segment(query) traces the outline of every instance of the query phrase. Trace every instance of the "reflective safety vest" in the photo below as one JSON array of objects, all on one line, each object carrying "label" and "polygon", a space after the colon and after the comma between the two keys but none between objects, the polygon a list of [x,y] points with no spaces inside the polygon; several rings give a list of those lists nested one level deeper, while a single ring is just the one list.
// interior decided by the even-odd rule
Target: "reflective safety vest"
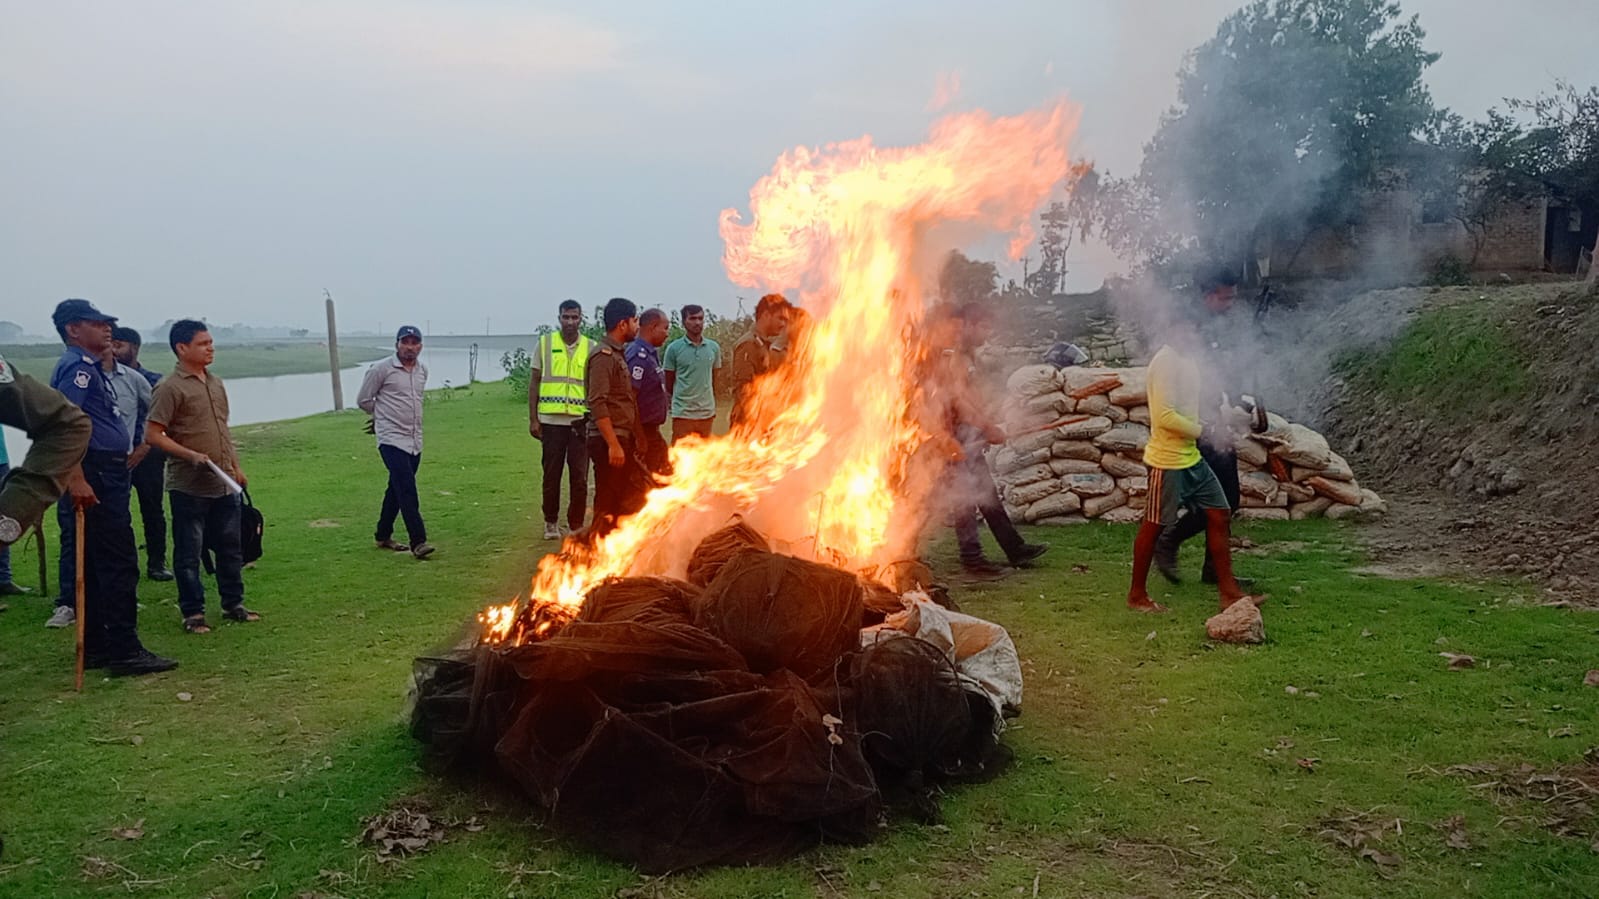
[{"label": "reflective safety vest", "polygon": [[586,363],[592,350],[592,341],[586,336],[580,335],[574,351],[569,354],[566,345],[557,331],[541,336],[538,349],[541,375],[537,412],[542,415],[565,415],[580,416],[587,413],[585,386]]}]

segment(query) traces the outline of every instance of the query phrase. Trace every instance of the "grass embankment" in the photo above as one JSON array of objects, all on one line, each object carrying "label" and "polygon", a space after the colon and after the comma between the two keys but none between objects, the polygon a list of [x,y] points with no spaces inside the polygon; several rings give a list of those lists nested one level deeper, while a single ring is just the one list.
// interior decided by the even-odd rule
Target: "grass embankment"
[{"label": "grass embankment", "polygon": [[[253,344],[244,346],[224,345],[218,347],[217,360],[211,369],[225,379],[293,374],[326,371],[328,367],[327,347],[301,344]],[[0,346],[0,355],[23,372],[47,381],[62,351],[59,345]],[[351,366],[379,359],[390,353],[393,349],[340,345],[340,366]],[[164,343],[152,343],[142,348],[141,363],[158,371],[170,371],[173,366],[173,355]]]},{"label": "grass embankment", "polygon": [[1357,388],[1371,389],[1388,402],[1425,409],[1448,422],[1458,423],[1481,418],[1485,412],[1518,404],[1526,398],[1532,382],[1527,373],[1528,352],[1501,304],[1481,299],[1426,309],[1389,347],[1374,355],[1363,353],[1343,360],[1341,368]]},{"label": "grass embankment", "polygon": [[[1585,839],[1555,837],[1536,825],[1542,807],[1493,804],[1493,793],[1442,772],[1449,765],[1490,761],[1551,767],[1577,760],[1599,731],[1591,688],[1582,687],[1599,620],[1573,611],[1518,606],[1495,588],[1363,577],[1341,527],[1316,521],[1249,530],[1260,546],[1240,563],[1271,590],[1264,647],[1209,647],[1201,629],[1215,598],[1197,584],[1163,592],[1174,613],[1150,618],[1123,610],[1130,530],[1094,525],[1037,535],[1056,544],[1043,565],[995,585],[959,587],[963,607],[1010,628],[1028,676],[1024,715],[1007,736],[1018,762],[994,784],[951,789],[941,828],[897,822],[872,846],[825,848],[777,868],[708,870],[652,881],[564,842],[506,788],[471,794],[423,775],[401,712],[413,656],[449,642],[480,605],[518,593],[541,550],[536,456],[517,400],[494,386],[430,397],[422,490],[436,558],[426,564],[372,548],[370,530],[382,487],[382,466],[354,414],[239,429],[253,494],[267,516],[266,557],[247,577],[249,602],[267,616],[259,625],[223,625],[205,638],[180,634],[172,586],[142,582],[142,631],[152,648],[183,660],[176,673],[127,681],[92,678],[82,696],[71,693],[71,632],[43,630],[44,600],[13,600],[1,618],[0,895],[71,897],[125,892],[147,896],[612,896],[770,896],[1259,895],[1599,895],[1599,864]],[[450,840],[418,857],[381,866],[356,840],[364,818],[413,793],[431,796],[444,817],[478,816],[487,829],[453,828]],[[1350,809],[1389,824],[1376,850],[1402,860],[1387,872],[1321,834]],[[1451,849],[1435,825],[1460,813],[1470,849]],[[1439,651],[1469,652],[1480,660],[1475,670],[1448,671]],[[954,562],[947,539],[934,552],[943,571]],[[15,561],[31,582],[32,552]]]}]

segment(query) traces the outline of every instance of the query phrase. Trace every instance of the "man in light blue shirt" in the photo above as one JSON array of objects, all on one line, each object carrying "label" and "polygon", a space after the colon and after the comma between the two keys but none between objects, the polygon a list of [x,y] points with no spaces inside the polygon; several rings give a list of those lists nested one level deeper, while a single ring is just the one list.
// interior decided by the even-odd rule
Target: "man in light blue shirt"
[{"label": "man in light blue shirt", "polygon": [[675,443],[683,437],[692,434],[707,438],[711,436],[716,412],[716,371],[722,367],[722,351],[716,340],[704,336],[706,313],[702,306],[690,304],[683,307],[681,320],[686,335],[667,345],[662,361],[666,390],[670,397],[670,413],[672,425],[671,441]]}]

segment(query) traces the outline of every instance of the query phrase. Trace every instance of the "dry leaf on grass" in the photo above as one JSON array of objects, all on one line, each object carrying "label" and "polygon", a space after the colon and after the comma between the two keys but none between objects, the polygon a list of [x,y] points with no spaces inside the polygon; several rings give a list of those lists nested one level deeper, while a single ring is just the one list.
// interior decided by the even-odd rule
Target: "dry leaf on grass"
[{"label": "dry leaf on grass", "polygon": [[1465,819],[1463,814],[1456,814],[1432,826],[1445,834],[1445,844],[1450,848],[1458,850],[1466,850],[1473,848],[1465,831]]},{"label": "dry leaf on grass", "polygon": [[116,828],[112,830],[112,834],[118,839],[125,840],[135,840],[140,839],[146,834],[143,827],[144,819],[139,819],[130,826],[123,828]]},{"label": "dry leaf on grass", "polygon": [[1476,667],[1476,659],[1470,655],[1445,652],[1440,652],[1439,655],[1448,661],[1447,667],[1451,670],[1459,670]]}]

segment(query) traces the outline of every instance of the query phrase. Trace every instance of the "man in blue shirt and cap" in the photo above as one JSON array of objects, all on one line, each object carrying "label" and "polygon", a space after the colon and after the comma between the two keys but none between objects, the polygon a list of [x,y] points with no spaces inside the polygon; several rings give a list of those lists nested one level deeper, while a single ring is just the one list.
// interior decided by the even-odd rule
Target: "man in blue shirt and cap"
[{"label": "man in blue shirt and cap", "polygon": [[663,474],[669,468],[667,443],[660,429],[666,420],[669,406],[664,373],[659,353],[661,347],[665,344],[669,329],[669,318],[660,308],[650,308],[639,315],[639,334],[625,350],[625,360],[637,398],[640,425],[639,446],[642,460],[652,473]]},{"label": "man in blue shirt and cap", "polygon": [[53,315],[54,324],[66,347],[52,374],[51,385],[88,415],[92,427],[88,449],[81,464],[84,477],[98,501],[85,512],[83,533],[75,536],[84,546],[86,668],[105,668],[114,676],[150,674],[174,669],[178,662],[151,653],[142,645],[137,632],[137,585],[139,577],[137,550],[130,514],[130,477],[127,461],[133,447],[129,427],[123,421],[111,382],[100,359],[110,347],[114,317],[104,314],[85,299],[67,299],[58,304]]}]

